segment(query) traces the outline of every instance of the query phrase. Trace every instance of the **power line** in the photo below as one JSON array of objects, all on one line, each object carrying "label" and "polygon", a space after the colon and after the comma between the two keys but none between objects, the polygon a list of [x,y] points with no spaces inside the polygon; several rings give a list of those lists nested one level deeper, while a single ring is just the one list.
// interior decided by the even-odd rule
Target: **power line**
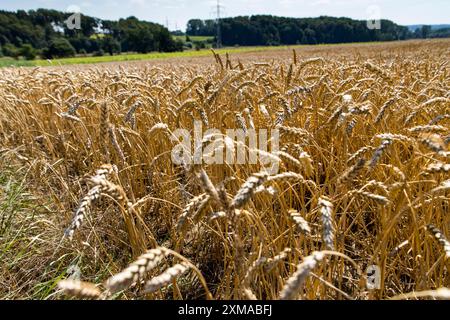
[{"label": "power line", "polygon": [[216,44],[217,48],[220,48],[222,45],[222,38],[220,21],[221,17],[221,11],[224,7],[221,5],[220,0],[217,0],[216,9],[216,28],[217,26],[216,37],[217,42]]}]

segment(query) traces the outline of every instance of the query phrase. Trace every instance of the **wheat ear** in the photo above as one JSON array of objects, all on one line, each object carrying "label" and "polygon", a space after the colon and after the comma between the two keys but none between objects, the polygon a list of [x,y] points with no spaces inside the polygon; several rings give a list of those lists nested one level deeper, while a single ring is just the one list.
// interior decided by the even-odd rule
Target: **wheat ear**
[{"label": "wheat ear", "polygon": [[[70,225],[65,231],[64,236],[72,239],[75,231],[80,228],[85,216],[93,203],[100,197],[102,191],[102,187],[96,183],[81,200],[75,212]],[[111,174],[113,170],[113,167],[109,165],[104,165],[96,171],[96,175],[90,179],[99,179],[106,180],[109,174]]]},{"label": "wheat ear", "polygon": [[446,258],[450,258],[450,243],[441,230],[440,230],[435,226],[433,224],[429,224],[428,226],[427,224],[427,230],[436,238],[443,248]]},{"label": "wheat ear", "polygon": [[304,261],[297,266],[297,270],[287,281],[280,293],[280,300],[290,300],[294,299],[308,275],[325,256],[322,252],[314,252],[309,256],[305,257]]},{"label": "wheat ear", "polygon": [[191,268],[187,263],[183,262],[170,267],[161,274],[155,277],[148,281],[145,285],[144,293],[150,293],[154,292],[163,287],[171,283],[172,281],[186,272]]},{"label": "wheat ear", "polygon": [[163,247],[159,247],[148,251],[144,254],[138,257],[138,259],[132,263],[125,269],[121,272],[111,277],[107,280],[105,285],[109,292],[113,294],[123,290],[129,287],[144,277],[146,273],[156,267],[163,259],[169,252]]},{"label": "wheat ear", "polygon": [[334,230],[332,212],[333,214],[333,205],[328,198],[324,197],[320,197],[318,203],[320,211],[322,216],[323,232],[323,239],[325,243],[327,249],[334,250]]},{"label": "wheat ear", "polygon": [[93,284],[91,283],[75,280],[68,279],[66,280],[62,280],[58,282],[58,288],[62,290],[66,295],[83,299],[96,299],[100,298],[101,294],[100,290]]},{"label": "wheat ear", "polygon": [[308,235],[310,234],[311,230],[309,226],[307,221],[302,217],[298,211],[291,209],[290,209],[288,213],[296,225],[298,231],[303,234]]},{"label": "wheat ear", "polygon": [[231,206],[236,209],[242,208],[249,200],[253,195],[256,189],[266,181],[268,177],[268,174],[264,172],[259,172],[261,173],[256,173],[247,179],[247,181],[243,184],[238,192],[232,201]]}]

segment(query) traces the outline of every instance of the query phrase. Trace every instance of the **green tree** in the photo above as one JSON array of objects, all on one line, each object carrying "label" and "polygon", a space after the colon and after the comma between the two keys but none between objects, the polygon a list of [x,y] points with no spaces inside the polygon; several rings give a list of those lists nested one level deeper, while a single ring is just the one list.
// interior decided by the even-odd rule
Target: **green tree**
[{"label": "green tree", "polygon": [[14,58],[18,58],[20,53],[19,54],[19,50],[17,47],[10,43],[8,43],[3,46],[3,52],[5,56],[9,56]]},{"label": "green tree", "polygon": [[25,58],[27,60],[34,60],[36,57],[36,50],[29,44],[23,44],[19,51],[19,54]]},{"label": "green tree", "polygon": [[201,41],[194,41],[194,44],[193,42],[195,50],[198,51],[202,49],[205,49],[206,47],[206,46],[205,42]]},{"label": "green tree", "polygon": [[[35,10],[11,12],[0,10],[0,45],[11,44],[19,48],[24,44],[30,44],[34,49],[43,50],[47,55],[58,54],[71,55],[73,50],[60,50],[52,43],[54,53],[49,46],[54,38],[63,38],[69,41],[71,46],[78,52],[92,53],[101,49],[113,54],[123,51],[147,52],[152,51],[171,51],[182,50],[183,46],[173,39],[169,31],[161,25],[139,20],[133,17],[117,21],[103,20],[85,15],[81,15],[81,30],[70,30],[65,23],[70,14],[54,10],[40,9]],[[105,43],[101,37],[96,36],[100,33],[108,37]],[[14,54],[12,46],[9,53]],[[62,49],[69,47],[64,44]]]},{"label": "green tree", "polygon": [[55,38],[50,41],[48,48],[44,49],[43,53],[45,57],[50,59],[55,58],[69,57],[74,56],[76,52],[74,48],[67,39],[63,38]]},{"label": "green tree", "polygon": [[[382,30],[369,30],[365,21],[353,20],[349,18],[339,18],[324,16],[316,18],[288,18],[265,15],[256,15],[254,16],[243,16],[221,19],[222,41],[224,45],[270,45],[304,43],[311,44],[374,41],[386,40],[384,41],[401,40],[410,38],[414,35],[405,27],[400,26],[388,20],[382,20]],[[192,35],[205,35],[216,36],[215,24],[214,20],[207,20],[203,21],[197,19],[188,21],[187,30],[187,34]]]},{"label": "green tree", "polygon": [[192,19],[188,21],[187,25],[186,34],[189,35],[193,36],[197,36],[202,35],[200,34],[204,32],[205,25],[203,21],[204,20],[196,19]]},{"label": "green tree", "polygon": [[111,56],[113,55],[121,52],[121,45],[119,41],[115,39],[111,36],[105,36],[102,40],[101,44],[101,48],[106,52],[108,52]]},{"label": "green tree", "polygon": [[94,52],[93,55],[94,56],[98,57],[100,56],[104,56],[105,54],[104,50],[102,49],[99,50]]},{"label": "green tree", "polygon": [[426,39],[427,38],[428,38],[430,34],[432,29],[431,30],[431,26],[427,25],[423,25],[421,29],[421,34],[422,38]]}]

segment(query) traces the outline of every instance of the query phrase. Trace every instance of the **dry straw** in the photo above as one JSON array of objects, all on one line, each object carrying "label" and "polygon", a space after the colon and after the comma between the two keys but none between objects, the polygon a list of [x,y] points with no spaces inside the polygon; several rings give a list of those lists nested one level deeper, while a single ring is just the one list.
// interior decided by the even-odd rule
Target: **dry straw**
[{"label": "dry straw", "polygon": [[[0,200],[8,204],[0,223],[3,244],[2,260],[13,270],[33,266],[32,273],[0,273],[10,287],[7,298],[36,297],[35,284],[54,282],[59,264],[42,265],[46,261],[66,261],[68,256],[83,256],[80,267],[105,286],[71,281],[60,282],[58,293],[81,298],[171,299],[204,297],[199,291],[199,280],[209,299],[268,299],[305,297],[319,299],[382,299],[408,292],[412,282],[427,290],[448,280],[448,210],[450,138],[448,105],[450,96],[447,52],[449,40],[425,42],[416,41],[377,46],[376,58],[371,45],[333,49],[302,50],[302,58],[292,51],[288,62],[279,51],[247,56],[244,62],[214,51],[213,66],[204,61],[161,63],[165,67],[120,65],[110,68],[91,67],[62,70],[0,68],[0,165]],[[336,255],[343,251],[362,264],[382,262],[387,275],[383,280],[384,289],[367,293],[359,284],[359,274],[337,259],[327,259],[327,263],[311,272],[327,254]],[[260,163],[210,163],[225,148],[236,151],[236,146],[259,156]],[[246,143],[226,137],[230,128],[237,134],[258,132],[257,146],[249,143],[254,135],[245,135]],[[62,231],[53,230],[62,220],[67,219],[66,237],[84,236],[83,242],[60,240]],[[260,129],[280,132],[279,147],[275,151],[275,138],[265,137]],[[201,141],[203,164],[192,161]],[[436,223],[426,231],[416,227],[425,221]],[[299,263],[297,272],[286,282],[288,272]],[[202,121],[202,137],[197,133],[195,121]],[[171,161],[175,153],[183,158],[181,165]],[[210,295],[202,273],[215,292]],[[305,257],[314,250],[334,249]],[[186,142],[178,129],[192,136]],[[117,164],[120,170],[111,165],[98,169],[102,163]]]}]

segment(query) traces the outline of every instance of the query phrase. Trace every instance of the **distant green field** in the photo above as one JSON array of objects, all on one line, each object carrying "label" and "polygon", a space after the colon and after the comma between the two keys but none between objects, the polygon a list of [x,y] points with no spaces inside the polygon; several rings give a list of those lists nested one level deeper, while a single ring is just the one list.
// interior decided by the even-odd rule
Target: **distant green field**
[{"label": "distant green field", "polygon": [[[189,36],[189,37],[192,42],[199,41],[201,42],[213,39],[215,37],[211,36]],[[184,43],[186,39],[186,36],[184,35],[182,36],[173,36],[174,39],[178,40],[182,40]]]},{"label": "distant green field", "polygon": [[35,66],[35,61],[17,60],[14,59],[9,57],[2,57],[4,58],[0,58],[0,67],[20,66]]}]

